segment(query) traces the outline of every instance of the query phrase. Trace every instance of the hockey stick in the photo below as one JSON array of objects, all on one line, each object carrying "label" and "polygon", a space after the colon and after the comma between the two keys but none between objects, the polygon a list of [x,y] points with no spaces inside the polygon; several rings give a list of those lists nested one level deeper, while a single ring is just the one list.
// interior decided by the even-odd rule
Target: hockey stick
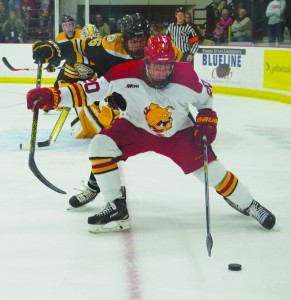
[{"label": "hockey stick", "polygon": [[[29,159],[28,163],[29,167],[35,176],[44,184],[48,187],[59,193],[65,194],[67,193],[58,188],[48,181],[41,173],[37,167],[35,161],[34,157],[35,153],[36,138],[37,132],[39,109],[34,109],[33,116],[30,147],[29,154]],[[42,64],[43,63],[39,62],[38,63],[38,64],[36,86],[38,89],[41,85],[42,69]]]},{"label": "hockey stick", "polygon": [[202,143],[203,141],[203,149],[204,167],[204,171],[205,191],[205,195],[206,215],[206,219],[207,231],[206,244],[209,258],[211,255],[211,250],[213,246],[213,241],[210,230],[210,215],[209,196],[209,191],[208,172],[208,163],[207,144],[207,140],[206,136],[203,136]]},{"label": "hockey stick", "polygon": [[[37,142],[35,147],[37,148],[41,148],[51,146],[55,143],[64,124],[68,116],[71,109],[72,108],[66,107],[64,107],[52,131],[49,137],[46,141],[41,142]],[[20,144],[20,149],[23,150],[29,150],[30,148],[30,144],[26,143],[27,144],[24,143]]]},{"label": "hockey stick", "polygon": [[[6,67],[12,71],[35,71],[39,69],[37,68],[27,68],[29,67],[23,68],[15,68],[11,66],[11,65],[6,58],[7,57],[2,57],[2,60]],[[55,67],[55,69],[64,69],[64,67]],[[45,71],[48,68],[44,68]]]}]

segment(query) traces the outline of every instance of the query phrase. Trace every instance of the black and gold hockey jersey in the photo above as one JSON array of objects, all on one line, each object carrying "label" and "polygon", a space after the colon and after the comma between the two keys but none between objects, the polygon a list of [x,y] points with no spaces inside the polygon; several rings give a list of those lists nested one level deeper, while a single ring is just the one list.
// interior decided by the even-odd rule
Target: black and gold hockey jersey
[{"label": "black and gold hockey jersey", "polygon": [[[84,80],[93,78],[95,76],[99,77],[104,75],[113,66],[133,59],[131,57],[126,51],[122,43],[122,38],[121,34],[114,34],[99,38],[83,40],[75,39],[66,42],[58,43],[58,45],[61,51],[61,58],[66,60],[70,66],[65,68],[64,72],[64,78],[59,78],[69,82],[75,82],[79,80]],[[178,48],[174,47],[176,52],[177,60],[180,60],[182,56],[182,52]]]}]

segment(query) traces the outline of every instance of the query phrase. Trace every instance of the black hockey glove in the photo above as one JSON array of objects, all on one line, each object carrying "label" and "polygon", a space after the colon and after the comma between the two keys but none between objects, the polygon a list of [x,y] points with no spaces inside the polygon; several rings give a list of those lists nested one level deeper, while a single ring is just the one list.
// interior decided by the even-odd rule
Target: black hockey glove
[{"label": "black hockey glove", "polygon": [[51,41],[48,42],[38,41],[34,43],[32,48],[33,52],[33,58],[36,64],[39,60],[42,63],[52,63],[55,67],[59,65],[61,60],[61,55],[60,50],[57,44]]},{"label": "black hockey glove", "polygon": [[55,64],[53,64],[49,63],[47,67],[46,66],[45,70],[50,73],[53,72],[55,72],[56,69],[54,68],[56,67]]}]

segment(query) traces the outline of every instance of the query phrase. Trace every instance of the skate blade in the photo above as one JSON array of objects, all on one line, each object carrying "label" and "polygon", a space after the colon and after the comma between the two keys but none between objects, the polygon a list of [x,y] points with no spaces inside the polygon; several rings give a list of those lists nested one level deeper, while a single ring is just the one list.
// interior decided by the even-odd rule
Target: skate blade
[{"label": "skate blade", "polygon": [[113,221],[104,225],[90,225],[89,230],[89,232],[95,234],[109,232],[114,232],[126,230],[130,228],[130,225],[128,220],[121,220],[119,221]]},{"label": "skate blade", "polygon": [[76,207],[68,206],[66,210],[70,212],[88,212],[94,210],[92,209],[96,209],[97,208],[90,206],[88,206],[86,205],[90,203],[88,203],[79,207]]}]

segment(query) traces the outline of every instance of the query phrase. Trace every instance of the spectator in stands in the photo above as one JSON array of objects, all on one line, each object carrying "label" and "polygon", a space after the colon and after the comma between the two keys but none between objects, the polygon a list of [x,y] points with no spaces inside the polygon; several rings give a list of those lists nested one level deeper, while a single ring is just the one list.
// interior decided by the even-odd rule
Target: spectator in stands
[{"label": "spectator in stands", "polygon": [[117,28],[116,21],[114,17],[112,17],[108,19],[109,23],[109,30],[110,34],[113,34],[117,32]]},{"label": "spectator in stands", "polygon": [[116,22],[116,31],[117,33],[121,33],[121,31],[122,19],[118,19]]},{"label": "spectator in stands", "polygon": [[21,19],[17,17],[14,11],[9,11],[9,15],[7,20],[4,23],[2,28],[2,32],[5,38],[5,42],[8,43],[20,43],[25,42],[25,26]]},{"label": "spectator in stands", "polygon": [[9,11],[13,10],[18,13],[20,10],[20,0],[9,0],[8,3],[8,9]]},{"label": "spectator in stands", "polygon": [[200,44],[206,44],[210,45],[215,43],[213,41],[206,38],[205,35],[205,30],[202,29],[199,25],[195,25],[192,21],[192,17],[191,13],[187,12],[185,12],[185,19],[186,23],[193,27],[198,37],[199,43]]},{"label": "spectator in stands", "polygon": [[223,9],[222,12],[222,17],[221,17],[219,22],[221,25],[223,29],[223,36],[222,43],[226,43],[228,42],[228,38],[229,34],[228,34],[230,27],[233,23],[233,19],[229,16],[229,10],[227,9]]},{"label": "spectator in stands", "polygon": [[36,10],[36,5],[35,0],[20,0],[20,6],[21,18],[26,28],[27,32],[30,32],[30,30],[37,27],[38,25],[38,23],[35,18],[38,17],[38,10]]},{"label": "spectator in stands", "polygon": [[2,28],[4,23],[8,18],[8,11],[3,2],[4,1],[0,1],[0,43],[6,42],[5,41],[5,37],[2,32]]},{"label": "spectator in stands", "polygon": [[252,28],[252,24],[250,19],[251,18],[247,17],[247,13],[246,9],[241,8],[238,13],[238,17],[234,22],[231,27],[232,33],[232,39],[230,39],[234,42],[247,42],[251,41]]},{"label": "spectator in stands", "polygon": [[108,24],[106,23],[104,23],[103,19],[103,15],[99,13],[97,13],[96,16],[96,20],[94,25],[96,26],[100,33],[100,36],[103,37],[110,34],[110,28]]},{"label": "spectator in stands", "polygon": [[284,24],[285,16],[286,4],[285,0],[273,0],[275,1],[271,1],[267,7],[266,12],[266,16],[268,19],[268,34],[269,44],[270,46],[274,46],[277,40],[279,45],[283,44],[284,42],[284,36],[285,22]]},{"label": "spectator in stands", "polygon": [[42,0],[41,3],[39,14],[40,26],[42,28],[47,27],[51,27],[51,13],[50,0]]},{"label": "spectator in stands", "polygon": [[26,19],[33,18],[37,16],[36,4],[34,0],[20,0],[20,8],[23,20]]},{"label": "spectator in stands", "polygon": [[165,35],[166,33],[166,27],[164,27],[163,22],[155,22],[155,21],[151,23],[151,34],[155,36]]},{"label": "spectator in stands", "polygon": [[220,23],[221,22],[217,22],[217,24],[213,32],[213,40],[215,43],[216,44],[225,43],[224,33],[224,29]]},{"label": "spectator in stands", "polygon": [[167,29],[166,34],[171,37],[173,44],[181,50],[183,54],[181,61],[186,61],[191,63],[193,62],[194,54],[197,52],[199,45],[198,37],[193,27],[185,22],[185,9],[182,7],[178,7],[175,12],[176,22],[170,23]]},{"label": "spectator in stands", "polygon": [[192,16],[190,12],[185,12],[185,20],[187,24],[191,25],[194,29],[195,31],[195,26],[192,20]]}]

